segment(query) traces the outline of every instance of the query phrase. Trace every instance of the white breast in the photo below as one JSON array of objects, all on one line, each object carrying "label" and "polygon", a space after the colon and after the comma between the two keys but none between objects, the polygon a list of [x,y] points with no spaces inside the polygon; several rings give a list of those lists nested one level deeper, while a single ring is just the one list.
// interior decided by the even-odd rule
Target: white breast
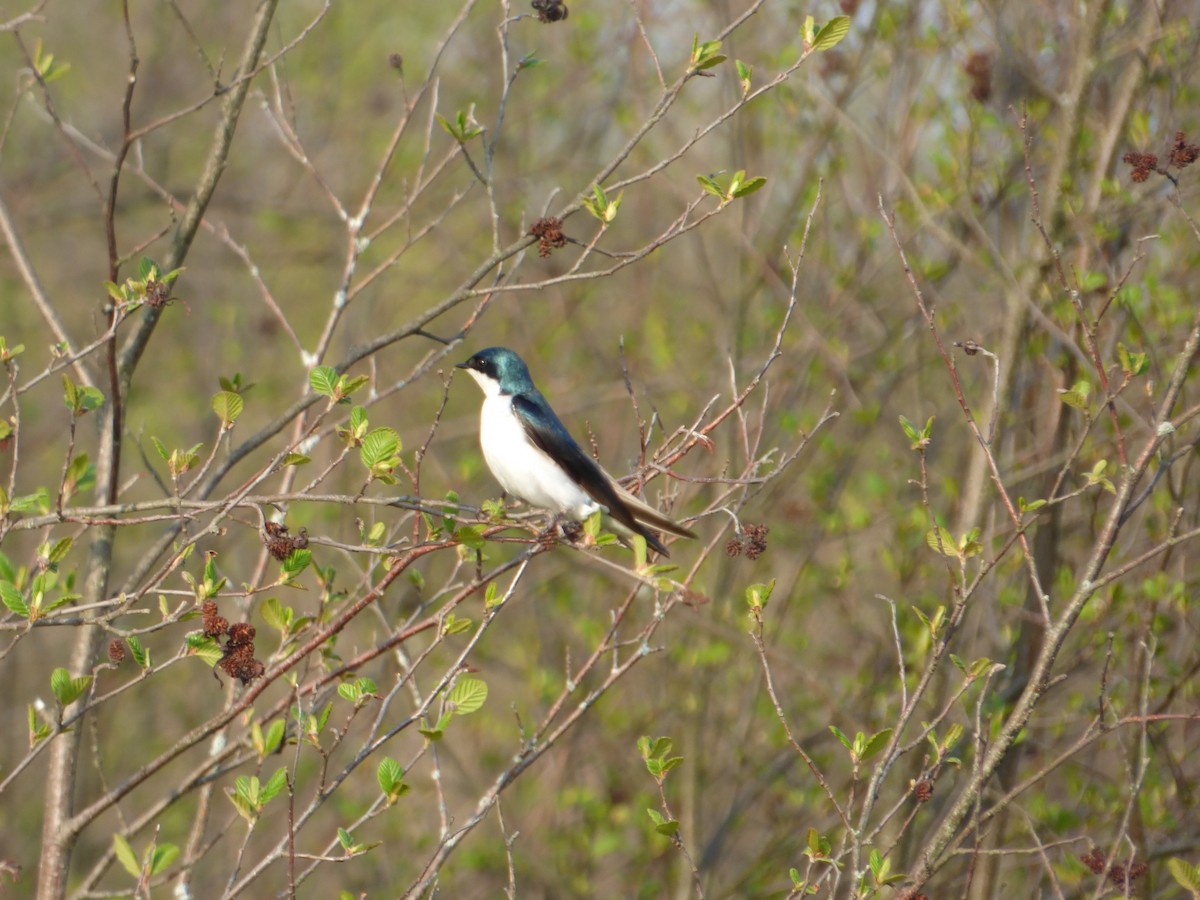
[{"label": "white breast", "polygon": [[511,396],[497,395],[487,396],[482,406],[480,429],[482,451],[489,468],[497,480],[508,493],[520,498],[534,506],[582,520],[598,507],[591,498],[543,451],[531,443],[511,407]]}]

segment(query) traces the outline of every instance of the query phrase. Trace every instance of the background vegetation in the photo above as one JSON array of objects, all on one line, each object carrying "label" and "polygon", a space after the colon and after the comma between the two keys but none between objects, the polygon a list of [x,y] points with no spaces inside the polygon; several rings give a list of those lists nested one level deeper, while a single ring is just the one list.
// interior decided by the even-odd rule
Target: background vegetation
[{"label": "background vegetation", "polygon": [[[1197,3],[833,2],[585,0],[215,4],[192,0],[95,6],[45,1],[0,15],[0,69],[10,76],[0,132],[0,353],[6,382],[0,390],[0,880],[14,896],[445,896],[1198,896],[1198,432]],[[545,518],[515,505],[502,513],[477,447],[478,392],[451,365],[493,343],[516,348],[575,435],[701,535],[672,545],[671,570],[588,530],[573,547],[539,538]]]}]

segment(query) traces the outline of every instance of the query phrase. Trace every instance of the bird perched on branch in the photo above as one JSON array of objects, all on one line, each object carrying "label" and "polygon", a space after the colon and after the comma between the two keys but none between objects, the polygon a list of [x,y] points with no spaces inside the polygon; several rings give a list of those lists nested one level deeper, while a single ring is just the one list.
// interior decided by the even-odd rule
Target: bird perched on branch
[{"label": "bird perched on branch", "polygon": [[654,530],[693,539],[696,535],[621,487],[610,475],[577,444],[533,382],[525,363],[512,349],[493,347],[480,351],[456,367],[465,369],[480,386],[485,396],[480,419],[480,443],[487,466],[506,491],[534,506],[581,521],[599,509],[612,529],[622,536],[642,535],[648,546],[664,556],[670,555]]}]

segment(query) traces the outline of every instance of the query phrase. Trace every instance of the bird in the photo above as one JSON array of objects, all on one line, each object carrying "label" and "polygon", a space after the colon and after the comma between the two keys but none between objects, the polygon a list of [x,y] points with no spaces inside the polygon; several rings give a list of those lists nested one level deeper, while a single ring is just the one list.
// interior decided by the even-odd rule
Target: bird
[{"label": "bird", "polygon": [[581,522],[599,509],[619,536],[641,535],[648,546],[663,556],[670,554],[653,529],[689,539],[697,535],[625,490],[575,441],[533,381],[526,364],[516,352],[504,347],[491,347],[478,352],[455,367],[466,370],[485,394],[480,417],[480,444],[487,466],[505,491],[532,505]]}]

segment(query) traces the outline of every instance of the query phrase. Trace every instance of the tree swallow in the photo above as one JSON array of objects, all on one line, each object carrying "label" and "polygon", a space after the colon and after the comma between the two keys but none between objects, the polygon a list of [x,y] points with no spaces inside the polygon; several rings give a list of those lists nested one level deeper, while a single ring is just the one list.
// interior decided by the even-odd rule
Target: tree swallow
[{"label": "tree swallow", "polygon": [[480,443],[486,463],[504,490],[534,506],[581,521],[599,509],[608,517],[617,533],[642,535],[649,547],[666,557],[670,553],[650,528],[693,539],[696,535],[625,490],[577,444],[533,382],[525,363],[512,349],[493,347],[481,351],[456,367],[467,370],[485,394],[480,421]]}]

